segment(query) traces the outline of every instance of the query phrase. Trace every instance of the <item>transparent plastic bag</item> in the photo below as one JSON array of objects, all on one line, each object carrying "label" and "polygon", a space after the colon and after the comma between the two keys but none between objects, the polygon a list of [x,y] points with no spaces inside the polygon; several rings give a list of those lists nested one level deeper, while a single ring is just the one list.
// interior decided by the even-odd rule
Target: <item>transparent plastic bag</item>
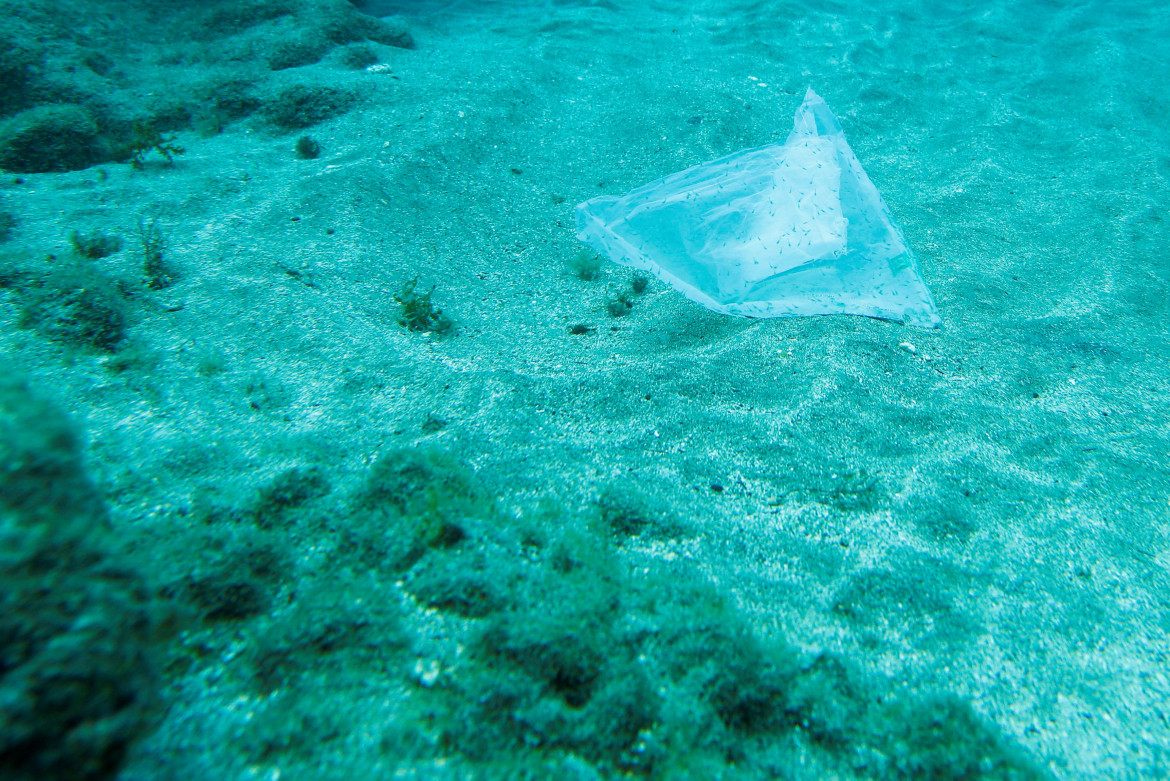
[{"label": "transparent plastic bag", "polygon": [[581,203],[576,210],[578,238],[612,261],[651,273],[697,303],[724,314],[759,318],[832,314],[853,314],[892,320],[930,329],[942,324],[933,300],[918,270],[917,261],[880,195],[846,141],[840,125],[823,100],[809,89],[795,117],[794,127],[785,143],[747,150],[687,169],[636,189],[622,197],[603,196]]}]

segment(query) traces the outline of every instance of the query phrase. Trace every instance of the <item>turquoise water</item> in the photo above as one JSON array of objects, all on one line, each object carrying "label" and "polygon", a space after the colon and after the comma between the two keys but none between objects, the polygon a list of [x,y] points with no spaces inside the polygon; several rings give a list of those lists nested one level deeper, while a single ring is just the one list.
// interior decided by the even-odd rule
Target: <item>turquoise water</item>
[{"label": "turquoise water", "polygon": [[[370,0],[363,16],[345,0],[3,4],[0,167],[0,777],[23,779],[647,778],[651,779],[1170,778],[1170,430],[1167,389],[1170,282],[1170,9],[1139,2],[511,2]],[[916,256],[943,323],[932,331],[851,315],[753,320],[710,312],[661,282],[599,259],[575,238],[573,207],[739,151],[784,142],[807,88],[823,96]]]}]

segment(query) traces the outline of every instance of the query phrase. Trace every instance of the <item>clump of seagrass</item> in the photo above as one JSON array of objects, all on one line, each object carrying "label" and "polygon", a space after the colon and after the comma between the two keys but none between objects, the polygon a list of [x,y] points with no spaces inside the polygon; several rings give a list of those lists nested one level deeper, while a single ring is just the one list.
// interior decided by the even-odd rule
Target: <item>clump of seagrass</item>
[{"label": "clump of seagrass", "polygon": [[412,331],[443,333],[449,332],[453,328],[454,322],[432,303],[431,299],[435,286],[423,293],[417,293],[418,278],[416,277],[404,283],[398,292],[394,295],[394,299],[400,306],[397,322]]}]

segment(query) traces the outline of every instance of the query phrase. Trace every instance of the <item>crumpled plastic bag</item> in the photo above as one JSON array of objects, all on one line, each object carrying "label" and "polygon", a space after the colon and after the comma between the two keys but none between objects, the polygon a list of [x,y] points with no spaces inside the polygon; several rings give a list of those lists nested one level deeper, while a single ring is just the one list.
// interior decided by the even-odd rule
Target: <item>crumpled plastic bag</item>
[{"label": "crumpled plastic bag", "polygon": [[840,124],[822,99],[810,88],[795,116],[794,127],[784,144],[746,150],[685,170],[635,189],[623,197],[601,196],[576,206],[577,237],[612,261],[651,273],[694,301],[723,314],[758,318],[853,313],[931,329],[942,324],[933,300],[918,270],[917,260],[883,200],[846,141]]}]

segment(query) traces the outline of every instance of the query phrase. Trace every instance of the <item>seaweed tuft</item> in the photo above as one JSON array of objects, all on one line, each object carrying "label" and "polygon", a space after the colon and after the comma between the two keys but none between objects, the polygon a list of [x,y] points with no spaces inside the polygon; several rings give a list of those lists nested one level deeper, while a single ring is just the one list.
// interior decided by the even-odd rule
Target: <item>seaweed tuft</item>
[{"label": "seaweed tuft", "polygon": [[185,149],[177,144],[173,136],[165,137],[150,123],[134,123],[132,137],[121,154],[121,159],[128,160],[135,168],[140,169],[144,168],[148,154],[153,151],[164,157],[168,165],[174,165],[174,157],[185,153]]},{"label": "seaweed tuft", "polygon": [[423,293],[416,292],[418,281],[417,277],[405,282],[394,296],[394,300],[400,305],[400,311],[396,322],[412,331],[446,333],[452,329],[454,322],[432,303],[431,298],[436,286]]}]

